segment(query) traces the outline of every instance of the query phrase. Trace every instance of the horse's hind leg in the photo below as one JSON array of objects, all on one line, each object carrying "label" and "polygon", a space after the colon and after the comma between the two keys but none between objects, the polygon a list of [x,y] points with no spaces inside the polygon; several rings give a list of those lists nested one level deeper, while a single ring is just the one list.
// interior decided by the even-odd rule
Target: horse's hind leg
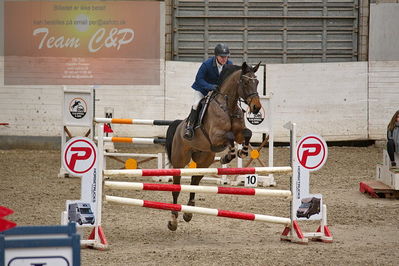
[{"label": "horse's hind leg", "polygon": [[[176,211],[172,211],[171,219],[172,220],[168,221],[168,227],[171,231],[175,231],[177,228],[178,222],[177,220],[178,216],[178,212]],[[173,204],[177,204],[177,202],[180,192],[178,191],[176,192],[172,192],[173,200]],[[181,176],[173,176],[173,184],[180,184]]]},{"label": "horse's hind leg", "polygon": [[[190,185],[199,185],[200,182],[203,176],[202,175],[200,176],[192,176]],[[195,193],[190,193],[189,201],[188,201],[187,205],[190,206],[195,206]],[[183,216],[184,221],[188,222],[191,221],[192,217],[192,213],[184,213]]]},{"label": "horse's hind leg", "polygon": [[247,128],[244,128],[242,131],[242,133],[244,137],[244,141],[243,148],[237,151],[237,154],[239,158],[243,158],[248,156],[248,149],[250,140],[252,136],[252,131]]}]

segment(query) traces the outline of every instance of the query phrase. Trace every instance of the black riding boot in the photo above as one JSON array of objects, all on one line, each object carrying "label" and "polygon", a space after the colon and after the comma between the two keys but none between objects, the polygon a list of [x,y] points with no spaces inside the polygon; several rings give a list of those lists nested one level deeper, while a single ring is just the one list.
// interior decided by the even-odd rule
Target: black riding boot
[{"label": "black riding boot", "polygon": [[395,144],[394,140],[390,139],[388,139],[387,146],[387,151],[390,158],[391,163],[391,167],[396,167],[395,156],[394,157],[395,149]]},{"label": "black riding boot", "polygon": [[187,124],[185,129],[184,136],[185,139],[190,140],[193,138],[194,134],[194,126],[196,121],[197,115],[197,110],[191,109],[190,115],[189,116],[187,120]]}]

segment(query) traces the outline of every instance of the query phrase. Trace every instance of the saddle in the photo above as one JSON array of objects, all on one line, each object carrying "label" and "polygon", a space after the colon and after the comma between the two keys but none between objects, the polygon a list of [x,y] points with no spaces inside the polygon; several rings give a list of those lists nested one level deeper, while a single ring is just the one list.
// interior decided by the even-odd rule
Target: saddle
[{"label": "saddle", "polygon": [[214,91],[210,91],[203,99],[202,98],[198,105],[198,110],[196,120],[194,127],[195,129],[200,127],[202,126],[202,122],[208,107],[210,102],[213,97],[211,96],[215,94],[215,92]]}]

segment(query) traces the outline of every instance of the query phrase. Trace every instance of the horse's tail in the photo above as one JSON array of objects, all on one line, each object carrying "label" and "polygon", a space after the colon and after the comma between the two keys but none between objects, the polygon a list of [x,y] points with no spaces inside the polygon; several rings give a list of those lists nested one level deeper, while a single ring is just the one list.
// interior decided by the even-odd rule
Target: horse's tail
[{"label": "horse's tail", "polygon": [[166,143],[165,145],[169,161],[171,161],[172,149],[173,138],[175,134],[177,127],[182,121],[183,120],[174,120],[169,126],[167,130],[166,137]]}]

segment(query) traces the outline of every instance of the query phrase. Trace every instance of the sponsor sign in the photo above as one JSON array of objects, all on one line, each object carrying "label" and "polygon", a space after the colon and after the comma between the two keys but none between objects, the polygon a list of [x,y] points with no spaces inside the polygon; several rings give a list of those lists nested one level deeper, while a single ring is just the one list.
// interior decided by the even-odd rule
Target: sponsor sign
[{"label": "sponsor sign", "polygon": [[111,85],[158,85],[160,81],[160,2],[156,1],[6,1],[4,5],[5,27],[4,53],[5,57],[4,70],[4,79],[5,85],[90,85],[94,84]]}]

